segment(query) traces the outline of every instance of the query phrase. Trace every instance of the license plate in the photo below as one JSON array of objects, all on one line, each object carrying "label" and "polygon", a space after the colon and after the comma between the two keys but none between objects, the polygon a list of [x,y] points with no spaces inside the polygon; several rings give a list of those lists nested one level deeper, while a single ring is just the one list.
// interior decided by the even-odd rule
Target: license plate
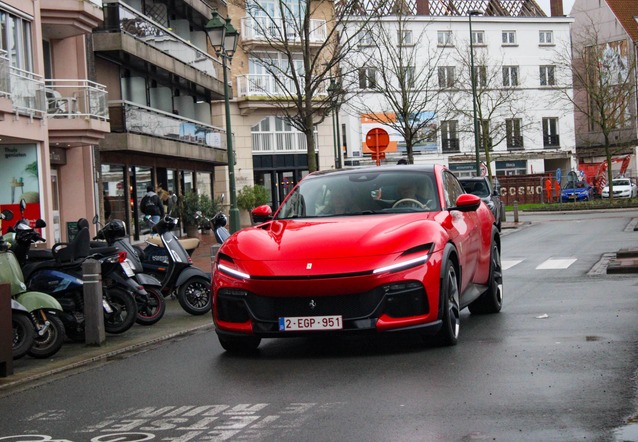
[{"label": "license plate", "polygon": [[342,316],[336,315],[338,316],[319,316],[297,317],[279,317],[279,331],[293,331],[316,330],[338,330],[343,328],[343,323]]},{"label": "license plate", "polygon": [[128,277],[132,277],[135,276],[135,273],[132,268],[128,260],[124,260],[126,261],[120,262],[121,266],[125,272]]}]

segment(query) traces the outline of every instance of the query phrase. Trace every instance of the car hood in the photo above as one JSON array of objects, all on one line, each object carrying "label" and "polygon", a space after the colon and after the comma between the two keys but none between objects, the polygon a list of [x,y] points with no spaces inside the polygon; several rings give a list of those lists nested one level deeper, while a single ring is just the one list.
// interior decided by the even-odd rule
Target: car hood
[{"label": "car hood", "polygon": [[[399,254],[411,248],[434,242],[440,244],[444,243],[445,231],[433,218],[448,216],[447,212],[426,214],[421,212],[412,214],[372,215],[294,220],[276,220],[254,227],[241,230],[225,241],[220,250],[220,254],[229,256],[243,269],[252,274],[267,274],[282,275],[299,272],[291,269],[307,269],[314,264],[318,273],[337,273],[369,270],[380,262],[385,262],[390,256]],[[303,273],[310,274],[316,272],[312,271]]]}]

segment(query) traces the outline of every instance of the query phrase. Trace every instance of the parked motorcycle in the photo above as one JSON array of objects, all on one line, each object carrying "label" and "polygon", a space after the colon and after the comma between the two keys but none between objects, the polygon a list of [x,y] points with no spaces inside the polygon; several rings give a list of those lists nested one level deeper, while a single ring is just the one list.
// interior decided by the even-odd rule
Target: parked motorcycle
[{"label": "parked motorcycle", "polygon": [[217,242],[218,244],[222,244],[230,235],[230,233],[225,227],[227,224],[227,217],[222,212],[218,212],[213,218],[210,222]]},{"label": "parked motorcycle", "polygon": [[[201,315],[210,311],[212,302],[210,282],[211,275],[194,266],[188,252],[172,231],[177,226],[177,219],[167,215],[152,228],[159,234],[167,261],[166,272],[162,280],[162,292],[165,297],[175,293],[182,308],[189,313],[195,315]],[[161,247],[150,242],[145,249],[139,252],[143,264],[152,256],[157,256]]]},{"label": "parked motorcycle", "polygon": [[121,264],[129,276],[133,277],[136,282],[145,289],[146,294],[143,294],[138,291],[135,292],[135,298],[137,305],[137,313],[136,322],[141,325],[152,325],[159,321],[165,313],[166,305],[163,295],[161,291],[162,285],[160,281],[152,276],[145,274],[142,264],[136,252],[131,244],[126,239],[126,227],[124,222],[118,219],[113,219],[102,227],[99,222],[97,215],[92,222],[100,227],[94,240],[99,240],[91,242],[91,246],[99,246],[104,244],[115,247],[119,252],[126,252],[126,260]]},{"label": "parked motorcycle", "polygon": [[[56,299],[45,293],[27,290],[24,281],[22,272],[16,256],[9,249],[9,245],[0,235],[0,283],[9,283],[12,300],[13,346],[14,360],[27,354],[36,358],[48,358],[58,352],[62,346],[65,338],[64,326],[58,315],[62,313],[62,307]],[[8,218],[6,212],[2,212],[2,219],[9,219],[13,217]],[[25,316],[29,323],[30,330],[26,330]]]},{"label": "parked motorcycle", "polygon": [[[86,226],[80,229],[75,239],[64,247],[57,243],[51,251],[39,250],[36,258],[30,250],[30,244],[45,240],[25,222],[20,221],[16,224],[13,250],[22,266],[22,270],[29,289],[45,292],[56,298],[60,304],[63,312],[60,316],[65,328],[67,336],[76,341],[84,341],[84,305],[82,271],[82,264],[87,257],[100,261],[103,283],[103,303],[105,331],[112,334],[123,333],[134,324],[137,312],[135,301],[128,288],[119,284],[110,284],[116,272],[121,272],[121,263],[126,257],[124,253],[113,254],[117,249],[110,247],[104,249],[100,252],[88,253],[90,240]],[[35,226],[45,226],[44,221],[38,220]],[[53,259],[46,259],[51,255]]]}]

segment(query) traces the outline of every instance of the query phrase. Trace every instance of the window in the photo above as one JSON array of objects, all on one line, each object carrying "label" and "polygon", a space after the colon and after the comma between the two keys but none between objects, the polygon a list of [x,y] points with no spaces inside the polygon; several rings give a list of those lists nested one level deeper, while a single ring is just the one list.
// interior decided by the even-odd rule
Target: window
[{"label": "window", "polygon": [[376,68],[359,68],[359,89],[373,89],[377,87],[376,78]]},{"label": "window", "polygon": [[409,89],[414,88],[415,84],[415,67],[410,66],[408,67],[401,67],[399,72],[400,76],[399,80],[401,89],[407,88]]},{"label": "window", "polygon": [[553,38],[553,32],[551,31],[539,31],[539,44],[544,45],[551,45],[554,43]]},{"label": "window", "polygon": [[503,31],[502,34],[502,44],[505,45],[515,45],[516,43],[516,32],[514,31]]},{"label": "window", "polygon": [[397,31],[397,38],[399,46],[406,46],[413,45],[413,37],[412,30],[401,30]]},{"label": "window", "polygon": [[472,44],[475,45],[485,45],[485,35],[484,31],[473,31],[472,34]]},{"label": "window", "polygon": [[[299,131],[283,119],[272,116],[263,119],[257,124],[251,128],[252,138],[252,152],[280,152],[287,153],[303,151],[307,151],[307,146],[305,134]],[[317,145],[317,129],[315,125],[314,133],[315,141],[315,145]]]},{"label": "window", "polygon": [[453,36],[452,31],[438,31],[437,36],[438,45],[441,46],[453,46]]},{"label": "window", "polygon": [[442,149],[443,153],[459,152],[459,141],[458,137],[457,128],[458,122],[455,120],[450,120],[446,121],[441,121],[441,133]]},{"label": "window", "polygon": [[487,86],[487,68],[484,64],[480,66],[476,66],[474,67],[474,71],[475,79],[477,87],[482,88],[488,87]]},{"label": "window", "polygon": [[502,71],[503,73],[503,86],[508,87],[519,86],[518,79],[518,66],[504,66]]},{"label": "window", "polygon": [[519,149],[523,148],[523,139],[521,131],[521,119],[506,119],[506,129],[507,149]]},{"label": "window", "polygon": [[444,196],[446,207],[454,207],[459,196],[465,193],[458,180],[452,173],[448,171],[444,171],[443,179],[444,189]]},{"label": "window", "polygon": [[368,30],[364,30],[361,34],[361,38],[360,39],[359,44],[363,46],[371,46],[373,43],[373,39],[372,32]]},{"label": "window", "polygon": [[555,86],[555,77],[554,75],[555,67],[551,65],[549,66],[540,66],[539,70],[540,74],[540,86]]},{"label": "window", "polygon": [[455,70],[454,66],[438,66],[438,75],[439,87],[444,88],[450,88],[454,86],[455,82]]},{"label": "window", "polygon": [[0,10],[0,49],[7,52],[11,66],[29,72],[33,72],[33,44],[31,38],[31,22],[2,10]]},{"label": "window", "polygon": [[556,148],[560,146],[560,141],[558,133],[558,118],[542,118],[543,140],[543,144],[545,148]]}]

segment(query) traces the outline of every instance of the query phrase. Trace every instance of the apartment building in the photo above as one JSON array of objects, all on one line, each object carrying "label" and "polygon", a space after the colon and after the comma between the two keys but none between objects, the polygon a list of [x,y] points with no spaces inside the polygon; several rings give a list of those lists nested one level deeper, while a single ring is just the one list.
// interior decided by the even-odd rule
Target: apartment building
[{"label": "apartment building", "polygon": [[[635,177],[638,172],[637,161],[638,132],[636,100],[636,78],[635,73],[638,36],[638,2],[622,0],[576,0],[571,12],[575,20],[572,29],[572,38],[574,46],[574,66],[586,65],[583,59],[586,53],[598,54],[609,62],[617,64],[616,83],[609,86],[609,91],[604,90],[598,94],[608,94],[610,107],[605,112],[608,118],[607,128],[601,127],[599,118],[590,118],[588,112],[577,111],[575,115],[577,132],[576,143],[576,153],[579,165],[591,175],[598,174],[602,165],[606,160],[606,143],[612,159],[612,176],[617,175],[623,167],[625,175]],[[586,88],[576,95],[578,109],[589,109],[593,112],[601,107],[588,107],[587,103],[593,90]],[[618,95],[614,94],[613,88],[618,88]],[[628,165],[622,161],[630,157]],[[614,115],[614,108],[618,110],[619,115]],[[609,141],[605,143],[605,131]]]},{"label": "apartment building", "polygon": [[[417,0],[413,2],[401,2],[401,7],[391,5],[386,16],[373,23],[393,29],[399,25],[396,11],[401,11],[402,29],[394,44],[416,52],[415,65],[402,67],[409,72],[422,72],[427,68],[430,75],[422,87],[430,93],[431,105],[420,114],[431,119],[427,134],[414,148],[414,163],[444,163],[459,176],[476,174],[477,149],[480,163],[486,164],[487,148],[492,175],[513,175],[548,172],[558,169],[571,170],[575,167],[575,138],[573,105],[559,97],[572,90],[571,76],[555,62],[557,51],[569,46],[571,18],[563,16],[560,0],[552,2],[552,16],[548,17],[533,0],[515,0],[496,2],[477,0],[453,0],[446,2],[431,0]],[[376,127],[385,128],[390,134],[390,145],[386,151],[385,162],[392,163],[405,156],[405,140],[390,127],[367,114],[361,113],[355,103],[363,104],[374,113],[391,117],[392,109],[384,95],[375,90],[381,80],[374,56],[365,56],[367,47],[376,47],[363,33],[361,41],[362,50],[361,65],[349,80],[351,96],[339,117],[344,123],[348,149],[346,163],[354,165],[370,164],[370,151],[365,142],[367,132]],[[437,65],[428,67],[423,64],[434,59]],[[353,17],[352,23],[356,27],[362,18]],[[474,70],[476,91],[472,87],[472,70]],[[414,99],[420,99],[419,91],[412,91]],[[474,122],[478,129],[478,140],[474,136]],[[474,96],[479,110],[473,113]]]},{"label": "apartment building", "polygon": [[225,10],[225,3],[205,0],[154,1],[150,0],[104,0],[103,4],[104,22],[91,34],[97,81],[108,88],[108,111],[112,130],[99,144],[99,184],[111,210],[111,216],[125,220],[130,227],[130,235],[136,239],[148,228],[138,207],[148,185],[181,195],[193,191],[210,196],[214,196],[215,168],[227,163],[225,131],[213,125],[211,102],[224,98],[222,65],[209,47],[205,27],[215,9]]},{"label": "apartment building", "polygon": [[[109,131],[105,87],[95,81],[89,68],[90,46],[87,39],[92,29],[102,23],[103,15],[98,1],[73,2],[49,0],[40,1],[2,0],[0,4],[0,140],[3,154],[0,164],[0,208],[12,210],[20,218],[19,203],[23,198],[27,204],[25,216],[31,220],[43,218],[47,224],[44,234],[50,244],[67,238],[78,218],[95,213],[99,205],[94,192],[95,174],[95,146]],[[3,223],[3,231],[14,222]]]},{"label": "apartment building", "polygon": [[[288,19],[302,20],[302,11],[311,4],[305,0],[294,2],[279,0],[259,1],[259,7],[253,7],[251,2],[228,4],[228,16],[240,34],[239,44],[231,65],[231,82],[233,86],[231,101],[231,120],[236,161],[235,170],[237,192],[245,186],[257,184],[265,186],[271,197],[270,205],[275,209],[296,183],[308,173],[307,148],[304,134],[286,122],[277,104],[290,99],[276,83],[273,73],[260,60],[267,58],[281,61],[282,66],[287,65],[286,54],[292,54],[294,69],[300,69],[303,62],[301,41],[298,34],[291,32],[282,38],[281,31],[286,18],[282,16],[282,5],[291,12]],[[315,126],[315,147],[318,169],[335,168],[333,128],[330,117]],[[324,2],[318,7],[313,6],[314,15],[311,21],[312,30],[309,39],[310,50],[318,50],[325,41],[332,16],[332,2]],[[225,127],[224,103],[220,102],[214,108],[214,121],[217,125]],[[247,213],[242,213],[241,224],[246,225],[251,223]],[[289,45],[286,53],[279,50],[284,44]]]}]

